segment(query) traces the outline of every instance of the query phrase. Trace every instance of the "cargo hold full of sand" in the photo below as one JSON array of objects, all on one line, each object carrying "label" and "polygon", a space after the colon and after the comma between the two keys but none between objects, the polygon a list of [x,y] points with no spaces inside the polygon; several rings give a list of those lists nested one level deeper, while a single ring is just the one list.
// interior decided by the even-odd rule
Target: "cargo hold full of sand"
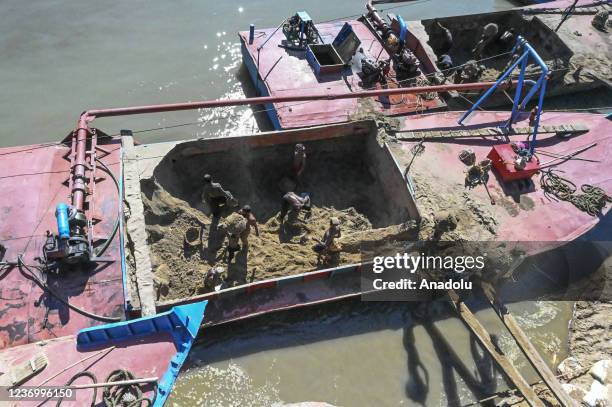
[{"label": "cargo hold full of sand", "polygon": [[[371,122],[358,122],[353,124],[286,132],[256,138],[240,137],[159,144],[134,148],[132,165],[137,167],[141,195],[132,204],[128,198],[130,211],[141,205],[142,218],[146,232],[146,247],[140,242],[140,250],[128,250],[128,262],[133,268],[131,283],[136,286],[137,269],[144,269],[136,257],[148,257],[152,276],[155,300],[162,301],[189,297],[210,291],[222,280],[225,287],[362,261],[361,249],[416,238],[419,216],[413,196],[388,148],[378,144]],[[257,218],[259,237],[251,230],[248,241],[248,251],[243,247],[228,264],[227,239],[228,215],[247,204]],[[204,173],[209,174],[237,199],[237,206],[224,208],[220,219],[213,219],[210,207],[201,199]],[[341,252],[327,261],[320,261],[312,246],[322,239],[332,217],[339,218],[342,236],[337,241],[342,248]],[[302,211],[295,217],[290,213],[282,224],[279,219],[283,195],[289,191],[310,194],[312,206],[310,213]],[[290,175],[295,143],[304,143],[307,155],[306,168],[297,184]],[[211,285],[211,271],[219,273],[222,278]]]}]

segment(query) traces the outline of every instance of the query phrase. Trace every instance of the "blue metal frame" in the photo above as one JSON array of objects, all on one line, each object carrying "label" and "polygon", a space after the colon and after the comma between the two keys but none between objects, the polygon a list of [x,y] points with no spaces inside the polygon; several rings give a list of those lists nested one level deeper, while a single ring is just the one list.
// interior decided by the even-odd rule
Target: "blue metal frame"
[{"label": "blue metal frame", "polygon": [[[514,55],[522,51],[522,55],[513,63],[495,83],[495,84],[484,93],[473,106],[464,113],[457,123],[460,124],[486,100],[496,89],[502,83],[507,79],[515,68],[520,65],[520,72],[516,89],[513,101],[513,105],[510,118],[506,124],[501,128],[509,131],[520,110],[524,109],[527,104],[535,94],[539,91],[539,97],[533,131],[529,144],[529,157],[533,155],[535,148],[539,123],[543,105],[549,73],[549,68],[538,54],[522,36],[518,36],[516,43],[511,52]],[[539,65],[542,71],[539,78],[533,85],[522,101],[520,101],[524,84],[534,82],[525,79],[526,68],[530,57]]]},{"label": "blue metal frame", "polygon": [[196,303],[183,305],[174,307],[169,311],[152,316],[139,318],[133,320],[109,324],[83,329],[77,334],[77,348],[84,350],[102,346],[108,346],[129,340],[142,339],[160,332],[168,332],[172,337],[177,350],[164,374],[158,382],[156,399],[152,407],[159,407],[163,406],[172,389],[181,368],[187,357],[196,337],[204,316],[206,306],[208,301],[202,301]]}]

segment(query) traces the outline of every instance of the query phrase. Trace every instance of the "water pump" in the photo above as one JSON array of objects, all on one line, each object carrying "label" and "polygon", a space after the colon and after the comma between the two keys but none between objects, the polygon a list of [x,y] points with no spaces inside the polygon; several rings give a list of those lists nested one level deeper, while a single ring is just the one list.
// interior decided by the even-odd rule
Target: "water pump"
[{"label": "water pump", "polygon": [[381,60],[377,61],[369,58],[364,58],[361,62],[361,66],[363,79],[364,83],[371,84],[378,82],[386,83],[386,78],[389,73],[390,69],[390,65],[388,61]]},{"label": "water pump", "polygon": [[87,220],[83,212],[76,210],[75,208],[64,203],[59,203],[56,208],[57,236],[47,231],[47,239],[43,250],[47,260],[58,260],[68,264],[73,264],[85,262],[89,260],[90,256],[89,246],[87,237],[84,231],[87,224]]},{"label": "water pump", "polygon": [[302,11],[297,13],[285,21],[282,28],[284,34],[286,38],[285,45],[297,48],[304,48],[309,44],[315,44],[319,43],[320,36],[311,17],[304,11]]}]

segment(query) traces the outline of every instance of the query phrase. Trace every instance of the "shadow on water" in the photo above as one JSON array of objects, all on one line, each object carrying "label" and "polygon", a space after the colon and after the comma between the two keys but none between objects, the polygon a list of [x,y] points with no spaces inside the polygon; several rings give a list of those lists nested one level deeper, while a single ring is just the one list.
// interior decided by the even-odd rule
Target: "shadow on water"
[{"label": "shadow on water", "polygon": [[407,368],[409,377],[405,387],[407,397],[424,406],[429,390],[429,372],[421,360],[417,349],[413,326],[411,323],[410,325],[404,328],[403,335],[403,344],[405,348],[407,357]]},{"label": "shadow on water", "polygon": [[[453,331],[445,332],[436,324],[454,317],[451,308],[443,302],[423,303],[364,303],[357,299],[298,310],[282,312],[235,324],[209,329],[193,350],[187,369],[197,360],[198,366],[257,354],[261,352],[286,348],[297,348],[339,338],[346,338],[371,332],[390,330],[400,331],[406,359],[407,379],[404,385],[405,396],[415,403],[424,406],[430,401],[432,381],[440,375],[436,366],[435,373],[430,371],[431,354],[423,360],[419,343],[424,340],[420,330],[415,336],[415,328],[424,328],[425,337],[433,344],[435,355],[442,369],[441,380],[449,405],[460,405],[459,388],[465,386],[475,399],[489,394],[496,389],[498,373],[492,361],[476,341],[474,337],[470,337],[470,353],[459,355],[457,345],[452,343]],[[469,366],[475,366],[473,374]]]},{"label": "shadow on water", "polygon": [[[491,358],[473,335],[469,336],[470,355],[475,368],[473,373],[465,362],[465,357],[461,358],[449,340],[453,332],[443,332],[433,320],[432,311],[440,316],[451,316],[450,308],[441,303],[435,304],[421,304],[412,315],[412,322],[407,323],[403,330],[403,344],[406,351],[407,360],[408,380],[405,386],[406,396],[420,405],[426,405],[427,398],[430,388],[430,374],[427,368],[421,360],[414,332],[415,326],[422,326],[431,341],[437,358],[440,362],[441,371],[436,375],[440,375],[448,406],[462,406],[459,391],[460,384],[464,384],[475,400],[485,394],[493,394],[497,388],[496,377],[500,374]],[[461,383],[457,380],[457,376],[461,379]]]},{"label": "shadow on water", "polygon": [[[377,377],[389,387],[389,403],[396,397],[410,401],[409,405],[429,405],[440,397],[441,403],[454,406],[485,397],[510,386],[488,354],[456,317],[451,307],[442,300],[427,303],[407,302],[362,302],[359,298],[280,312],[207,329],[190,356],[187,369],[206,366],[223,371],[227,363],[243,366],[246,375],[256,381],[267,380],[271,369],[283,379],[282,392],[310,394],[313,384],[306,384],[297,391],[294,386],[295,363],[300,363],[303,374],[321,374],[314,381],[322,386],[329,385],[331,389],[322,389],[315,394],[331,402],[337,396],[343,399],[351,399],[350,391],[345,386],[354,385],[355,380],[373,381]],[[597,248],[588,242],[577,255],[577,247],[570,246],[536,256],[527,263],[518,281],[510,282],[500,293],[506,304],[527,300],[532,305],[541,291],[533,289],[544,287],[551,292],[573,295],[567,288],[584,280],[585,267],[599,270],[603,257],[597,254]],[[494,325],[497,318],[487,310],[487,302],[479,298],[477,289],[466,303],[492,334],[491,339],[504,352],[509,351],[505,330]],[[548,326],[552,334],[564,341],[566,320]],[[349,381],[332,388],[328,381],[350,368]],[[523,305],[517,304],[520,316],[529,314]],[[369,354],[355,360],[354,352],[365,352]],[[570,318],[568,313],[554,318]],[[542,346],[542,338],[535,340]]]}]

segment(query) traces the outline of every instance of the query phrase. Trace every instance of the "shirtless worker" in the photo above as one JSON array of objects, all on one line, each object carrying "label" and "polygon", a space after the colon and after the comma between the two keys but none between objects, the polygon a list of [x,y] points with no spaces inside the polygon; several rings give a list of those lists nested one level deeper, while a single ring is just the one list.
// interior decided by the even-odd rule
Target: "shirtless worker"
[{"label": "shirtless worker", "polygon": [[320,264],[322,256],[328,259],[328,255],[332,255],[340,252],[340,246],[336,244],[335,239],[341,237],[340,221],[337,217],[333,217],[330,219],[330,223],[329,227],[324,234],[322,241],[315,245],[313,248],[318,254],[317,260]]},{"label": "shirtless worker", "polygon": [[204,174],[204,183],[202,195],[202,200],[206,202],[210,207],[213,218],[217,218],[221,215],[222,208],[229,205],[236,206],[236,201],[231,193],[222,188],[221,184],[213,182],[210,174]]},{"label": "shirtless worker", "polygon": [[285,217],[291,208],[293,214],[292,218],[297,218],[298,214],[302,209],[310,211],[311,207],[310,197],[307,193],[303,193],[298,195],[294,192],[287,192],[282,199],[282,205],[279,220],[282,225]]},{"label": "shirtless worker", "polygon": [[252,212],[250,205],[245,205],[239,212],[246,220],[246,227],[244,231],[240,234],[240,238],[245,248],[248,248],[248,237],[250,233],[252,226],[255,230],[256,236],[259,236],[259,232],[256,218]]}]

